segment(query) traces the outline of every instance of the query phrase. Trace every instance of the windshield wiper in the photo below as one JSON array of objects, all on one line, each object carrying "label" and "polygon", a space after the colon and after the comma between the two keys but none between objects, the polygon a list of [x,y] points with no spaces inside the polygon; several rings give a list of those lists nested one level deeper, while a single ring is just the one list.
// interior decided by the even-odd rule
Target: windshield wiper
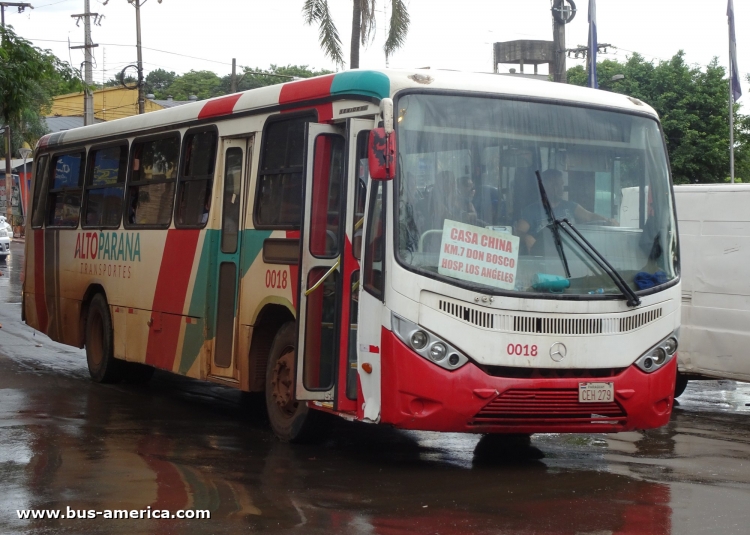
[{"label": "windshield wiper", "polygon": [[626,299],[628,306],[634,307],[641,305],[641,300],[629,286],[620,274],[592,244],[579,232],[567,218],[560,220],[556,219],[546,193],[539,170],[536,174],[543,205],[550,222],[548,226],[551,227],[557,249],[564,266],[567,278],[571,277],[559,232],[560,228],[610,277]]},{"label": "windshield wiper", "polygon": [[635,307],[641,305],[641,300],[630,287],[620,274],[606,259],[573,225],[566,217],[562,220],[556,220],[555,223],[574,241],[578,244],[583,251],[587,253],[612,280],[627,300],[628,306]]},{"label": "windshield wiper", "polygon": [[551,226],[556,248],[564,267],[566,278],[570,279],[571,275],[563,247],[562,241],[558,230],[559,222],[555,217],[544,186],[542,180],[540,172],[537,169],[536,173],[542,204],[548,218],[549,222],[548,226]]}]

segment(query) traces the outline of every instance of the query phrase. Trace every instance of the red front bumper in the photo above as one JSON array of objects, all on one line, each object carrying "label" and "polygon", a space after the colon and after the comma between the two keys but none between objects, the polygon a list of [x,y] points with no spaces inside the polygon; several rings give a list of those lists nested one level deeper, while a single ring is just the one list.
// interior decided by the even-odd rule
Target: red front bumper
[{"label": "red front bumper", "polygon": [[[496,433],[593,432],[613,432],[661,427],[669,421],[672,408],[676,374],[676,357],[661,369],[651,374],[646,374],[633,365],[618,375],[601,379],[551,378],[518,379],[490,376],[470,362],[458,370],[450,372],[422,358],[405,345],[390,331],[382,329],[382,364],[381,421],[399,428],[449,432]],[[584,382],[614,382],[616,402],[607,404],[578,403],[578,384]]]}]

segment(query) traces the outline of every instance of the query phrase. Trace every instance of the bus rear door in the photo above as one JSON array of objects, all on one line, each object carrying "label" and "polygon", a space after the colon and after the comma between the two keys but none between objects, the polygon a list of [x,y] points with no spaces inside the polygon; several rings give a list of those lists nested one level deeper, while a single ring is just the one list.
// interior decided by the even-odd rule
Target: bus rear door
[{"label": "bus rear door", "polygon": [[219,188],[220,198],[214,200],[214,206],[220,206],[220,226],[216,276],[216,288],[217,296],[214,332],[214,346],[210,366],[210,374],[215,377],[234,380],[238,380],[238,369],[236,361],[236,352],[239,310],[238,296],[241,250],[240,229],[244,227],[243,216],[245,212],[247,177],[253,141],[252,137],[242,139],[224,139],[222,143],[223,175]]}]

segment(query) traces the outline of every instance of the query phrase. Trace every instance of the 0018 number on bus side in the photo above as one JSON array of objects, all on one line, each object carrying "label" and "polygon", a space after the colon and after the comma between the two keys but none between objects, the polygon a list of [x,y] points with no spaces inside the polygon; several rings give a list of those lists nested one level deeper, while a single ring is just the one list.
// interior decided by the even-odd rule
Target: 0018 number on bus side
[{"label": "0018 number on bus side", "polygon": [[277,288],[286,289],[288,285],[288,272],[285,270],[267,270],[265,276],[265,284],[266,288]]}]

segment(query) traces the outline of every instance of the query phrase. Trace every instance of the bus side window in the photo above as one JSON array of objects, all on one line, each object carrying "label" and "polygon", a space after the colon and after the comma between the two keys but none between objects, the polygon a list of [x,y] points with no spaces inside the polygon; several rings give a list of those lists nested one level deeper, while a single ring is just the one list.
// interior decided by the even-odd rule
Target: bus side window
[{"label": "bus side window", "polygon": [[89,153],[89,162],[85,182],[84,205],[84,214],[82,222],[82,228],[118,228],[120,224],[124,186],[127,166],[127,145],[120,145],[99,149],[92,149]]},{"label": "bus side window", "polygon": [[256,228],[277,229],[299,229],[302,207],[303,175],[303,162],[305,139],[305,124],[313,120],[315,116],[308,115],[291,119],[277,120],[275,116],[269,120],[263,134],[263,143],[255,203],[254,216]]},{"label": "bus side window", "polygon": [[214,127],[207,131],[188,132],[183,143],[183,151],[181,171],[178,182],[177,199],[175,210],[175,224],[176,228],[191,227],[204,227],[208,220],[208,214],[210,206],[217,149],[217,133]]},{"label": "bus side window", "polygon": [[75,228],[78,224],[81,201],[81,188],[85,164],[85,151],[56,155],[52,159],[51,173],[52,172],[47,208],[47,226]]},{"label": "bus side window", "polygon": [[38,158],[36,162],[36,166],[34,178],[34,193],[32,209],[32,228],[41,228],[44,222],[44,218],[46,211],[47,194],[48,186],[47,179],[49,175],[47,168],[49,156],[45,154]]},{"label": "bus side window", "polygon": [[180,134],[170,134],[167,136],[135,143],[131,152],[131,170],[127,190],[125,209],[126,209],[126,227],[141,226],[168,228],[171,218],[180,145]]},{"label": "bus side window", "polygon": [[366,234],[367,239],[363,271],[364,288],[371,294],[379,299],[383,300],[384,282],[385,240],[385,209],[386,202],[385,183],[380,181],[371,181],[372,188],[369,207]]}]

